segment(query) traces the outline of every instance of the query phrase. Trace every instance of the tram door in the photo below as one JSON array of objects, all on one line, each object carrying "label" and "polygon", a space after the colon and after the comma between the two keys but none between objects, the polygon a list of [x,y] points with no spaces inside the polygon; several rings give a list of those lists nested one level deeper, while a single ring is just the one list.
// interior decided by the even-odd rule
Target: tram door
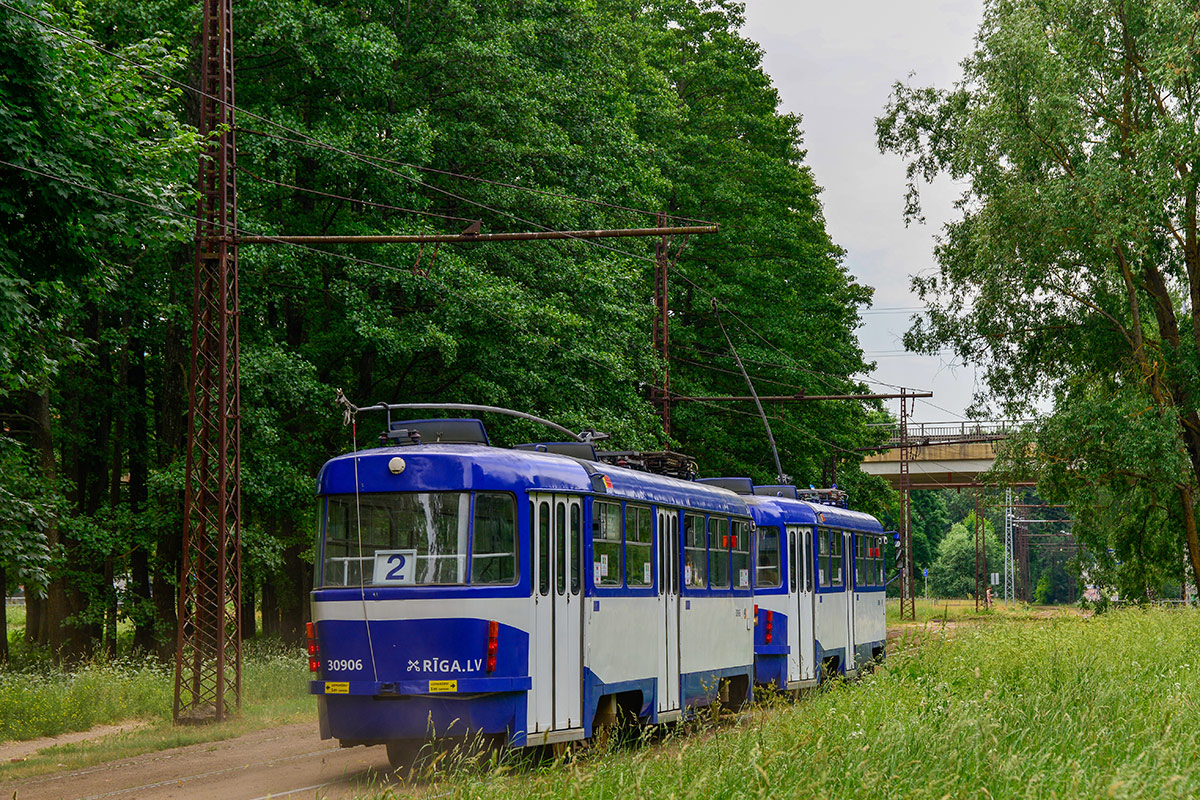
[{"label": "tram door", "polygon": [[816,679],[814,617],[814,584],[813,537],[811,528],[796,527],[789,529],[789,546],[793,543],[799,564],[797,575],[798,623],[798,635],[797,639],[800,658],[800,680],[807,681]]},{"label": "tram door", "polygon": [[532,701],[529,716],[532,722],[531,733],[582,727],[582,580],[581,567],[582,547],[582,503],[579,497],[546,494],[531,496],[533,526],[534,600],[534,631],[531,664],[533,671]]},{"label": "tram door", "polygon": [[854,549],[854,535],[848,531],[841,532],[843,539],[843,557],[846,561],[845,576],[847,619],[847,651],[845,668],[847,672],[856,670],[855,631],[855,623],[856,593],[858,589],[858,577],[856,573],[856,555]]},{"label": "tram door", "polygon": [[656,532],[658,543],[658,597],[661,608],[662,634],[659,638],[657,705],[658,713],[680,709],[679,611],[679,537],[678,522],[679,516],[678,511],[659,509],[656,516]]}]

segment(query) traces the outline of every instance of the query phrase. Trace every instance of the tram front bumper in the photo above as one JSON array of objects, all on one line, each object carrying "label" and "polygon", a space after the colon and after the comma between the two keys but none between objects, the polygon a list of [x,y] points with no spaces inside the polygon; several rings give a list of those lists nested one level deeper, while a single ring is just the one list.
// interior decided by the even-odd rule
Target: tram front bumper
[{"label": "tram front bumper", "polygon": [[315,680],[309,682],[309,694],[329,696],[345,695],[390,697],[432,695],[436,696],[526,691],[532,688],[531,676],[517,677],[498,677],[464,678],[452,680],[362,681],[331,681]]}]

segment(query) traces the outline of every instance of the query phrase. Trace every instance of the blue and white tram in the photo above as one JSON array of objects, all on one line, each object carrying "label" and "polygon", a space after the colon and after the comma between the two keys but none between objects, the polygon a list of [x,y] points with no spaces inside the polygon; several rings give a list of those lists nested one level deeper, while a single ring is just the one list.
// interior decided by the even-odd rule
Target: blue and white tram
[{"label": "blue and white tram", "polygon": [[754,680],[750,511],[741,498],[723,489],[595,462],[589,444],[543,445],[511,450],[491,447],[478,420],[431,420],[390,424],[389,445],[331,459],[317,478],[320,520],[309,650],[323,738],[338,738],[343,745],[387,744],[393,762],[404,761],[414,745],[435,737],[491,736],[517,747],[588,738],[596,725],[626,714],[647,722],[669,721],[719,698],[734,705],[750,697]]},{"label": "blue and white tram", "polygon": [[796,486],[755,486],[749,478],[714,478],[700,481],[738,492],[749,506],[755,526],[755,596],[756,608],[755,647],[756,682],[790,690],[811,686],[834,674],[856,675],[860,667],[884,656],[886,633],[884,596],[883,531],[877,520],[870,515],[799,499]]},{"label": "blue and white tram", "polygon": [[814,554],[816,571],[815,653],[822,670],[835,671],[852,676],[873,661],[884,657],[886,634],[885,609],[885,581],[883,555],[885,535],[879,522],[873,516],[837,507],[811,504],[816,517]]}]

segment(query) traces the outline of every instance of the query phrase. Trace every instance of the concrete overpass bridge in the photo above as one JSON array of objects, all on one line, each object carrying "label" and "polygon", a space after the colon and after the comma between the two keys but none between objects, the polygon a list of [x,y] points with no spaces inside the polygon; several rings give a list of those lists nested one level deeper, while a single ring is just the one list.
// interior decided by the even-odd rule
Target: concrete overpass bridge
[{"label": "concrete overpass bridge", "polygon": [[[909,423],[907,427],[909,456],[907,460],[908,483],[911,489],[967,488],[977,486],[979,476],[991,468],[994,462],[996,444],[1024,425],[1024,421],[993,421],[989,422],[951,422]],[[885,478],[893,488],[902,489],[902,446],[900,424],[888,423],[882,426],[887,429],[889,436],[883,450],[867,456],[860,466],[863,472]]]}]

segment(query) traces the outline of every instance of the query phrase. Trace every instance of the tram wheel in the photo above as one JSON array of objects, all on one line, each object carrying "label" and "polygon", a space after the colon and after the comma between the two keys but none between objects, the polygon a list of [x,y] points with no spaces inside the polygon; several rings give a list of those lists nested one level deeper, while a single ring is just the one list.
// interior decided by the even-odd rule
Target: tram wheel
[{"label": "tram wheel", "polygon": [[413,769],[421,753],[424,741],[415,739],[397,739],[386,742],[386,750],[389,763],[393,770],[407,774]]}]

